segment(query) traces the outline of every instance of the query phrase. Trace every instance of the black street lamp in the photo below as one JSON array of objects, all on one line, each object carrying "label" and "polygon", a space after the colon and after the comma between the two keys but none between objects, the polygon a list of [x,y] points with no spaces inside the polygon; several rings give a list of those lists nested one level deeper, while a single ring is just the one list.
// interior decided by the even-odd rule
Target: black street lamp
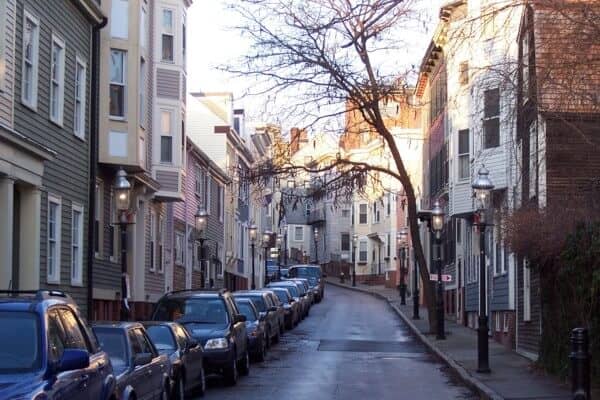
[{"label": "black street lamp", "polygon": [[479,247],[480,255],[479,278],[479,285],[480,293],[478,327],[478,365],[477,372],[482,373],[490,373],[489,362],[488,331],[488,321],[486,299],[486,278],[485,253],[485,231],[487,224],[485,220],[486,213],[490,205],[491,190],[495,187],[488,176],[490,172],[482,165],[478,172],[478,176],[472,184],[472,187],[476,201],[476,210],[480,219],[477,224],[479,228],[480,240]]},{"label": "black street lamp", "polygon": [[352,286],[356,287],[356,250],[358,239],[358,235],[354,233],[353,238],[353,261],[352,280]]},{"label": "black street lamp", "polygon": [[314,235],[315,253],[315,264],[319,265],[318,254],[318,245],[319,231],[317,227],[315,227],[313,231]]},{"label": "black street lamp", "polygon": [[256,225],[252,224],[248,229],[249,237],[251,244],[251,254],[252,262],[251,264],[252,268],[251,289],[254,290],[256,289],[255,278],[255,244],[257,237],[257,233],[258,229]]},{"label": "black street lamp", "polygon": [[281,280],[281,256],[283,239],[283,235],[281,234],[277,234],[277,238],[278,256],[278,270],[277,279],[280,280]]},{"label": "black street lamp", "polygon": [[[199,207],[195,215],[195,227],[197,231],[197,238],[200,243],[200,262],[203,263],[204,259],[204,251],[205,233],[207,224],[208,214],[205,209],[202,209]],[[203,275],[202,280],[202,285],[205,286],[205,278]]]},{"label": "black street lamp", "polygon": [[398,256],[400,263],[400,273],[399,292],[401,301],[401,305],[406,305],[406,288],[405,277],[404,273],[406,266],[406,257],[407,235],[407,231],[406,227],[402,227],[397,234],[397,238]]},{"label": "black street lamp", "polygon": [[131,185],[127,179],[127,174],[121,167],[117,173],[114,189],[116,197],[116,205],[119,215],[118,223],[120,227],[121,245],[121,294],[120,317],[120,321],[128,321],[130,317],[129,296],[127,261],[127,225],[129,225],[127,215],[130,205]]},{"label": "black street lamp", "polygon": [[273,233],[269,230],[265,230],[263,233],[263,238],[262,242],[264,250],[264,260],[265,274],[264,276],[265,278],[263,286],[265,286],[268,282],[268,270],[267,265],[268,251],[271,246],[272,236],[273,238]]},{"label": "black street lamp", "polygon": [[413,314],[412,319],[416,320],[420,319],[419,312],[419,289],[418,276],[419,272],[418,268],[418,264],[415,257],[414,263],[413,286]]},{"label": "black street lamp", "polygon": [[443,290],[442,273],[441,234],[443,229],[444,217],[444,213],[438,201],[436,201],[432,210],[431,211],[431,228],[435,236],[435,241],[437,250],[436,253],[437,275],[437,298],[436,304],[437,328],[436,339],[441,340],[445,339]]}]

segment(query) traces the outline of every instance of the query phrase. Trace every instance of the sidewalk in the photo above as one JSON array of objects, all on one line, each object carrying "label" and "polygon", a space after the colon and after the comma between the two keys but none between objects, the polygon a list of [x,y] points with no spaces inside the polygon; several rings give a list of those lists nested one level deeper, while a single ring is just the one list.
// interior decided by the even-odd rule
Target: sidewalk
[{"label": "sidewalk", "polygon": [[426,308],[420,307],[420,320],[412,320],[412,299],[407,298],[407,305],[401,306],[397,290],[386,288],[382,285],[370,286],[359,284],[354,288],[347,283],[341,285],[338,278],[326,278],[327,283],[338,286],[367,293],[386,300],[408,325],[415,335],[457,373],[464,382],[479,393],[482,398],[497,400],[535,399],[540,400],[572,399],[569,388],[559,383],[555,378],[544,375],[540,372],[533,369],[529,360],[493,341],[489,341],[490,374],[480,374],[476,372],[477,364],[477,336],[476,331],[446,320],[446,340],[436,340],[434,335],[430,335],[427,312]]}]

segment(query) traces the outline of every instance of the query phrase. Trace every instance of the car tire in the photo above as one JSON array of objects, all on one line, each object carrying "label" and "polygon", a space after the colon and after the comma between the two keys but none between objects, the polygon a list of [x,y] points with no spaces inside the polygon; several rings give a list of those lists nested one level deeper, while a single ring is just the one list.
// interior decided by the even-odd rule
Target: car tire
[{"label": "car tire", "polygon": [[240,362],[239,371],[241,376],[248,376],[250,372],[250,359],[248,351],[246,351],[244,356]]},{"label": "car tire", "polygon": [[200,384],[197,390],[196,389],[196,394],[201,397],[204,396],[204,395],[206,391],[206,377],[205,372],[203,366],[201,369],[200,380]]},{"label": "car tire", "polygon": [[225,380],[227,385],[231,386],[235,386],[237,383],[239,376],[238,377],[237,361],[234,357],[230,367],[226,368],[224,372],[224,374]]},{"label": "car tire", "polygon": [[162,400],[169,400],[168,388],[166,384],[164,384],[161,392],[159,396],[159,399]]}]

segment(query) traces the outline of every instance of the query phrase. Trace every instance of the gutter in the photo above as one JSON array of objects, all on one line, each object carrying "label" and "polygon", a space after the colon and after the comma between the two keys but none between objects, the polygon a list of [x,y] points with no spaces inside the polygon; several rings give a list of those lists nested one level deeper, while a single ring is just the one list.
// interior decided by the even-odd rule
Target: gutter
[{"label": "gutter", "polygon": [[88,321],[93,320],[93,266],[95,255],[94,249],[95,235],[99,234],[95,231],[94,226],[97,203],[96,194],[96,185],[98,161],[99,110],[99,81],[100,75],[99,71],[100,61],[100,30],[105,27],[108,21],[107,17],[102,17],[101,22],[93,27],[92,36],[91,62],[90,95],[90,156],[89,185],[88,228],[88,233],[87,238],[88,242],[87,253],[87,317]]}]

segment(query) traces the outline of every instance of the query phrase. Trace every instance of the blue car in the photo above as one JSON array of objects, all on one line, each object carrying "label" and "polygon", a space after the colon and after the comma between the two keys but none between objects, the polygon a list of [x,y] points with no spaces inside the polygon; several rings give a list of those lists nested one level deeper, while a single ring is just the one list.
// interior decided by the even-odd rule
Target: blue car
[{"label": "blue car", "polygon": [[95,323],[92,328],[98,339],[102,348],[108,353],[115,372],[118,400],[165,400],[169,398],[170,392],[170,381],[169,377],[170,363],[167,356],[158,352],[148,335],[143,325],[135,322],[120,322],[116,323]]},{"label": "blue car", "polygon": [[94,336],[80,316],[78,308],[73,300],[63,292],[42,290],[40,291],[0,291],[0,399],[16,399],[49,400],[61,399],[78,400],[91,399],[114,400],[116,382],[108,355],[100,349]]}]

